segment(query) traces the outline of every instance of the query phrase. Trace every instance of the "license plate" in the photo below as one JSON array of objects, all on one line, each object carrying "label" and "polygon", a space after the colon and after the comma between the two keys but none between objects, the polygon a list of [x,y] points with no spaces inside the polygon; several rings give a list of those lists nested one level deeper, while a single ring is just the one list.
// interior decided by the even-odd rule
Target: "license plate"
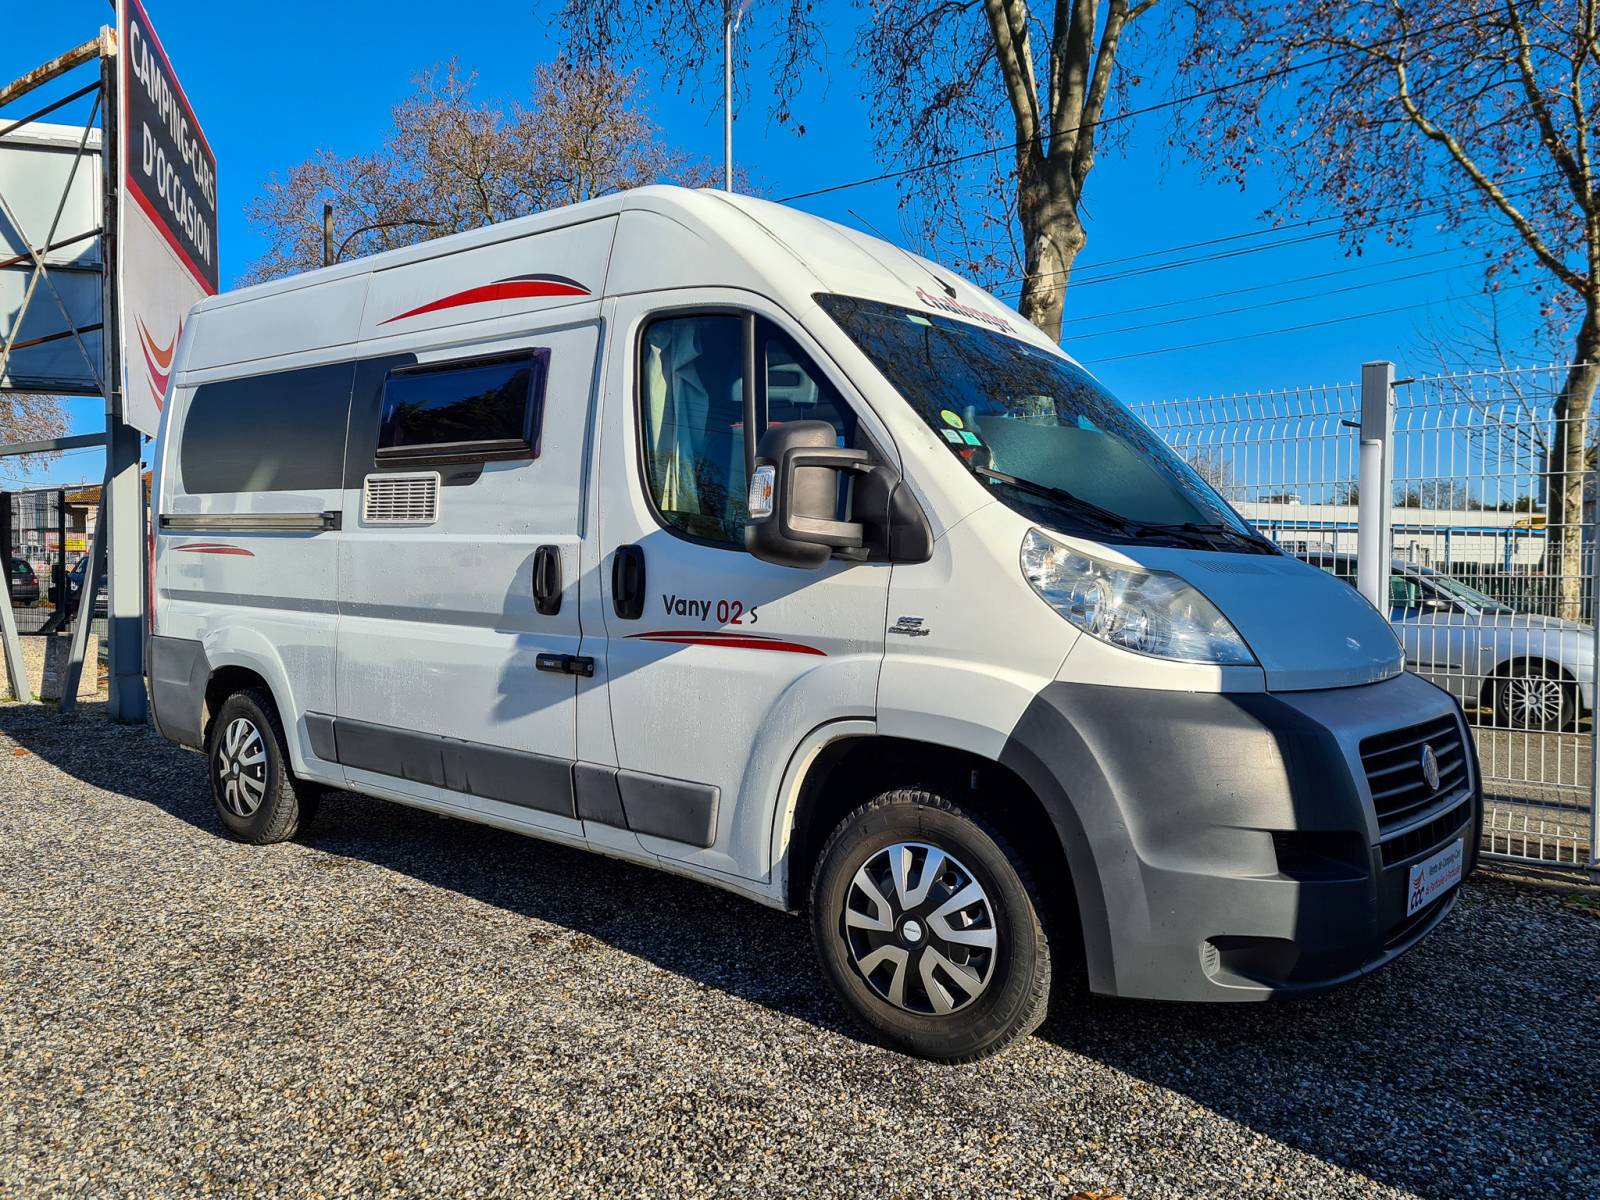
[{"label": "license plate", "polygon": [[1443,849],[1411,868],[1408,890],[1407,917],[1414,914],[1461,881],[1464,857],[1464,841],[1458,838],[1453,844]]}]

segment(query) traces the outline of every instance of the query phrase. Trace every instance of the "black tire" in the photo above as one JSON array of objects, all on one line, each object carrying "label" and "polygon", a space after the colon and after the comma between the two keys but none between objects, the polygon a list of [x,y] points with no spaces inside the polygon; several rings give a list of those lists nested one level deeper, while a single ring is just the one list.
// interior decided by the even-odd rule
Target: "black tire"
[{"label": "black tire", "polygon": [[1543,661],[1531,661],[1514,668],[1507,676],[1496,680],[1493,686],[1493,708],[1495,724],[1498,728],[1527,730],[1564,731],[1574,727],[1580,714],[1581,704],[1577,686],[1559,666]]},{"label": "black tire", "polygon": [[236,692],[225,701],[211,723],[207,747],[208,774],[214,803],[223,825],[237,840],[263,846],[288,840],[305,830],[314,818],[323,789],[292,776],[282,724],[270,695],[259,689]]},{"label": "black tire", "polygon": [[[886,792],[849,814],[832,832],[817,859],[810,895],[810,921],[822,973],[856,1021],[875,1039],[904,1052],[944,1062],[965,1062],[993,1054],[1036,1029],[1046,1017],[1050,998],[1051,948],[1045,922],[1046,909],[1023,860],[984,818],[931,792],[909,789]],[[888,915],[857,881],[881,879],[881,865],[905,854],[902,880],[916,884],[903,890],[887,879],[894,896],[878,892],[894,912]],[[931,920],[972,882],[981,889],[982,901]],[[961,921],[953,936],[966,941],[992,930],[992,951],[944,940],[937,930],[948,932]],[[946,969],[952,960],[965,977],[982,981],[975,994]],[[929,882],[922,876],[935,850],[946,856]],[[891,925],[894,933],[859,928],[862,918]],[[901,900],[920,890],[926,898],[902,907]],[[957,1000],[951,1011],[939,1011],[938,991],[946,1006]],[[923,982],[924,969],[931,970],[932,987]]]}]

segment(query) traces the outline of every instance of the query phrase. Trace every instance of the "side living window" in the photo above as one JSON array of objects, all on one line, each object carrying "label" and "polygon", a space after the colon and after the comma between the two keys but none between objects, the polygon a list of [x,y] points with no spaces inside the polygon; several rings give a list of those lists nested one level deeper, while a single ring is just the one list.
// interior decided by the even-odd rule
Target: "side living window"
[{"label": "side living window", "polygon": [[355,364],[344,362],[201,384],[190,399],[179,447],[179,469],[185,493],[202,494],[339,489],[342,485],[345,433]]},{"label": "side living window", "polygon": [[[743,549],[749,475],[746,432],[747,403],[758,434],[771,422],[821,419],[834,425],[842,446],[856,443],[857,418],[839,393],[788,335],[764,318],[729,312],[661,317],[645,326],[640,349],[639,412],[645,482],[658,515],[665,525],[698,540]],[[747,396],[745,362],[755,362],[756,385]]]},{"label": "side living window", "polygon": [[501,355],[399,367],[390,371],[384,383],[375,460],[380,465],[463,460],[482,461],[537,457],[549,351],[537,349]]}]

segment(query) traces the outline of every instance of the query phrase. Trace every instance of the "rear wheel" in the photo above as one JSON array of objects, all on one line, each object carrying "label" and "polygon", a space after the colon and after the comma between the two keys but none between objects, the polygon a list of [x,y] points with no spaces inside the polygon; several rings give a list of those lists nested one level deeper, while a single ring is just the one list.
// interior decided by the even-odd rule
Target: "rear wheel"
[{"label": "rear wheel", "polygon": [[1560,668],[1545,662],[1532,662],[1514,668],[1514,673],[1496,681],[1494,689],[1494,709],[1497,725],[1508,728],[1555,731],[1569,729],[1578,716],[1580,705],[1577,687]]},{"label": "rear wheel", "polygon": [[1047,1014],[1052,960],[1040,901],[1023,861],[979,815],[927,791],[898,790],[883,794],[847,816],[827,839],[814,872],[811,897],[812,928],[822,972],[853,1016],[871,1034],[896,1049],[943,1061],[966,1061],[994,1053],[1037,1028]]},{"label": "rear wheel", "polygon": [[269,844],[291,839],[312,821],[323,789],[295,778],[290,767],[282,725],[270,695],[255,689],[235,693],[224,702],[211,724],[207,756],[212,794],[221,820],[232,836],[252,844]]}]

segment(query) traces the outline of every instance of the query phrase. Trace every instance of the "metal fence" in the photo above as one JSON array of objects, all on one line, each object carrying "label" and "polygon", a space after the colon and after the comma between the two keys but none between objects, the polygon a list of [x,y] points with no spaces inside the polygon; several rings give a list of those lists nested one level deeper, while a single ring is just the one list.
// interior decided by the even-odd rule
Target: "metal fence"
[{"label": "metal fence", "polygon": [[[1368,504],[1368,521],[1386,516],[1390,568],[1373,582],[1413,669],[1459,698],[1472,726],[1486,787],[1485,852],[1497,857],[1574,867],[1594,864],[1593,829],[1600,819],[1595,773],[1595,444],[1600,425],[1584,408],[1563,417],[1570,367],[1555,366],[1402,380],[1392,384],[1387,488],[1380,475],[1368,477],[1387,505]],[[1362,531],[1362,386],[1354,383],[1139,405],[1137,412],[1252,522],[1286,549],[1355,584]]]},{"label": "metal fence", "polygon": [[0,493],[0,546],[4,551],[4,568],[9,602],[20,635],[64,633],[75,604],[74,581],[81,583],[83,568],[78,565],[89,550],[88,516],[93,506],[72,503],[65,489],[35,489]]}]

